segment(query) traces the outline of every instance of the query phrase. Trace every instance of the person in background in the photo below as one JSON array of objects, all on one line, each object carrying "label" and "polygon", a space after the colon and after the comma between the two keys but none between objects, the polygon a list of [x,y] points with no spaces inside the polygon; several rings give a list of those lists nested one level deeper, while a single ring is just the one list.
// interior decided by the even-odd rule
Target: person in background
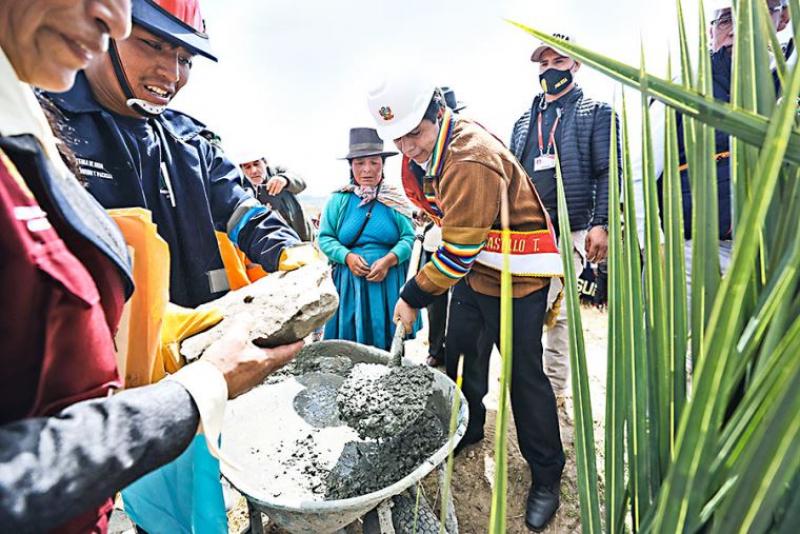
[{"label": "person in background", "polygon": [[[611,120],[615,115],[610,105],[590,99],[575,82],[580,63],[543,43],[533,51],[530,60],[538,66],[541,91],[534,98],[531,106],[514,125],[510,147],[532,181],[558,232],[558,218],[556,184],[556,163],[561,166],[573,244],[571,252],[577,274],[582,272],[585,260],[592,263],[601,263],[607,255],[608,191],[608,178]],[[569,343],[566,306],[561,304],[561,312],[546,333],[544,355],[545,368],[560,406],[564,407],[564,400],[569,394]],[[563,288],[561,281],[555,278],[550,289],[549,301],[554,302]],[[571,37],[561,34],[554,35],[571,42]]]},{"label": "person in background", "polygon": [[[731,81],[735,23],[731,0],[716,0],[706,5],[708,12],[708,28],[714,99],[728,104],[731,100]],[[730,136],[722,131],[717,129],[715,134],[719,251],[719,265],[721,273],[725,273],[731,261],[734,234],[733,221],[733,194],[731,186],[730,155]],[[691,285],[693,248],[692,243],[692,200],[690,176],[685,149],[682,114],[677,116],[678,125],[677,136],[682,193],[685,261],[687,285]],[[664,105],[655,99],[650,106],[650,117],[654,151],[653,161],[659,196],[659,203],[662,203],[664,160],[664,150],[666,130]],[[644,248],[645,222],[643,180],[641,154],[635,154],[632,164],[639,245]],[[788,7],[784,0],[765,0],[775,30],[779,32],[788,26],[790,20]],[[782,52],[792,61],[796,61],[796,51],[792,40]]]},{"label": "person in background", "polygon": [[399,69],[403,76],[385,81],[367,93],[368,107],[382,139],[392,139],[403,154],[402,178],[407,197],[442,228],[442,244],[418,274],[404,285],[393,316],[410,332],[420,309],[453,287],[446,344],[448,361],[458,361],[463,354],[463,390],[469,405],[470,419],[458,450],[483,439],[486,410],[482,400],[488,391],[489,352],[482,349],[483,340],[500,345],[501,205],[505,190],[508,199],[509,221],[515,252],[512,273],[513,339],[513,365],[510,391],[520,450],[530,466],[533,481],[526,504],[525,523],[530,529],[543,530],[560,506],[560,481],[565,459],[561,443],[555,396],[542,367],[542,329],[547,315],[547,296],[551,278],[562,275],[562,265],[548,216],[523,168],[505,146],[476,122],[454,115],[444,102],[442,92],[426,79],[416,77],[414,69]]},{"label": "person in background", "polygon": [[[350,183],[333,194],[323,211],[319,236],[319,247],[334,265],[334,281],[340,296],[339,309],[325,326],[324,339],[344,339],[388,350],[395,333],[393,311],[406,277],[415,236],[410,217],[411,209],[401,191],[385,181],[384,160],[398,153],[384,150],[384,144],[373,128],[352,128],[350,132],[350,151],[345,157],[350,166]],[[416,331],[418,324],[408,332]]]},{"label": "person in background", "polygon": [[454,91],[451,87],[447,86],[442,86],[441,88],[444,100],[447,107],[451,109],[454,113],[458,113],[463,110],[467,107],[464,103],[458,100]]},{"label": "person in background", "polygon": [[267,272],[298,267],[297,255],[307,254],[292,228],[241,188],[239,169],[219,149],[200,135],[206,125],[183,113],[167,108],[172,100],[187,84],[197,55],[215,61],[197,0],[132,0],[133,29],[128,40],[111,40],[108,52],[96,56],[76,79],[75,85],[65,93],[47,93],[46,97],[58,108],[73,134],[68,147],[74,151],[89,192],[107,209],[141,207],[148,210],[170,252],[170,302],[186,307],[195,307],[226,294],[230,286],[214,231],[226,232],[232,243]]},{"label": "person in background", "polygon": [[202,422],[210,450],[217,451],[216,438],[226,400],[241,394],[292,359],[303,343],[263,350],[250,343],[241,324],[207,350],[203,357],[158,384],[110,395],[119,386],[113,333],[117,330],[124,303],[133,290],[127,247],[118,229],[61,159],[55,138],[32,88],[63,92],[73,84],[77,71],[108,48],[109,39],[124,39],[130,31],[130,4],[128,0],[0,0],[0,259],[0,306],[8,312],[0,314],[0,472],[0,532],[106,533],[115,493],[145,474],[177,457],[194,439]]},{"label": "person in background", "polygon": [[239,156],[239,166],[245,178],[242,184],[244,189],[249,192],[262,204],[276,211],[292,228],[303,242],[309,242],[313,240],[313,231],[296,196],[306,190],[306,183],[300,176],[283,167],[269,165],[265,157],[253,153],[252,156]]}]

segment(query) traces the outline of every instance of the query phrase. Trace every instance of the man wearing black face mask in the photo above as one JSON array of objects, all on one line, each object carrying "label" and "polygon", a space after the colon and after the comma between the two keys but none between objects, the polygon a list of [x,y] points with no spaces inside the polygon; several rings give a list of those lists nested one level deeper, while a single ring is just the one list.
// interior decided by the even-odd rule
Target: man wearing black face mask
[{"label": "man wearing black face mask", "polygon": [[[607,253],[608,189],[608,161],[611,123],[613,111],[609,105],[586,97],[573,79],[580,68],[580,63],[542,43],[532,54],[531,61],[539,64],[539,80],[543,91],[534,98],[532,105],[515,124],[511,138],[510,149],[522,164],[534,184],[558,232],[556,181],[556,152],[563,177],[573,244],[573,257],[577,273],[582,271],[585,260],[596,263],[603,261]],[[561,312],[555,324],[547,331],[544,354],[545,369],[560,405],[568,393],[569,361],[566,306],[562,306]],[[561,283],[553,282],[550,287],[549,301],[553,302],[562,289]],[[570,42],[570,37],[560,34],[554,35]]]}]

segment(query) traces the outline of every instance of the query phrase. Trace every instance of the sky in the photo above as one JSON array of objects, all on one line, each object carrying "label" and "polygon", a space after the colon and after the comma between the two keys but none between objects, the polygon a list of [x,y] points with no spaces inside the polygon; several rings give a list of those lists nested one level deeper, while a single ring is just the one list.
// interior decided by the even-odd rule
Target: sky
[{"label": "sky", "polygon": [[[630,64],[638,65],[641,42],[645,46],[648,71],[663,73],[670,44],[676,34],[674,0],[563,0],[546,2],[537,0],[337,0],[202,0],[203,13],[219,63],[196,57],[189,83],[176,98],[173,106],[198,118],[221,135],[226,152],[235,160],[237,154],[260,152],[271,162],[288,167],[306,178],[308,195],[325,196],[348,181],[347,163],[338,159],[347,153],[349,128],[374,125],[366,107],[366,91],[387,72],[414,69],[440,85],[450,85],[467,107],[463,112],[506,141],[517,118],[528,108],[538,89],[538,69],[528,60],[538,41],[504,21],[509,18],[544,31],[568,33],[583,45]],[[575,78],[590,97],[611,102],[619,89],[615,83],[585,66]],[[387,180],[399,183],[399,156],[387,164]],[[686,12],[696,12],[696,0],[683,0]]]}]

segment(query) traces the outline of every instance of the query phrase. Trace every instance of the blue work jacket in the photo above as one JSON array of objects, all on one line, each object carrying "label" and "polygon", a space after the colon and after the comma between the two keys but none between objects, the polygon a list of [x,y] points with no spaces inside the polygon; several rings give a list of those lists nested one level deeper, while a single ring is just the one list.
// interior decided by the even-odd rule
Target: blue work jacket
[{"label": "blue work jacket", "polygon": [[[87,78],[80,72],[73,88],[65,93],[43,95],[55,104],[63,116],[63,136],[74,153],[89,191],[106,208],[142,207],[151,211],[160,236],[167,242],[170,252],[170,300],[179,305],[193,307],[222,296],[229,288],[214,230],[226,232],[233,242],[253,261],[259,264],[268,272],[276,272],[283,249],[300,243],[298,236],[281,218],[263,206],[240,186],[238,168],[216,147],[199,135],[205,125],[184,113],[168,110],[158,117],[140,121],[118,115],[102,107],[93,96]],[[153,132],[157,141],[144,151],[134,143],[140,131]]]}]

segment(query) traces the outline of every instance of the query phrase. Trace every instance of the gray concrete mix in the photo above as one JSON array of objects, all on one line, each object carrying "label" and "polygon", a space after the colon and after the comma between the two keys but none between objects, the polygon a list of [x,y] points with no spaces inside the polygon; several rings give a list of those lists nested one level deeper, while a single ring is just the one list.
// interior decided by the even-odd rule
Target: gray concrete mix
[{"label": "gray concrete mix", "polygon": [[327,488],[326,495],[327,499],[341,499],[359,496],[386,488],[410,474],[444,444],[446,436],[441,421],[429,412],[423,411],[412,424],[394,436],[378,441],[355,441],[348,443],[337,463],[331,471],[326,482]]},{"label": "gray concrete mix", "polygon": [[[353,364],[345,354],[312,359],[299,358],[280,375],[272,377],[265,385],[230,403],[235,410],[239,404],[244,415],[260,405],[271,413],[269,428],[260,428],[253,415],[242,421],[235,440],[243,443],[241,432],[249,431],[251,445],[238,449],[246,455],[241,459],[255,486],[276,498],[322,500],[334,500],[359,496],[385,488],[407,476],[438,450],[447,441],[443,422],[425,408],[432,391],[433,373],[424,366],[391,368],[378,364]],[[279,438],[274,432],[280,428]]]},{"label": "gray concrete mix", "polygon": [[357,431],[362,438],[380,439],[394,436],[410,427],[423,412],[432,391],[433,375],[430,369],[424,366],[390,367],[378,364],[358,364],[352,370],[350,374],[339,389],[337,401],[341,418]]}]

